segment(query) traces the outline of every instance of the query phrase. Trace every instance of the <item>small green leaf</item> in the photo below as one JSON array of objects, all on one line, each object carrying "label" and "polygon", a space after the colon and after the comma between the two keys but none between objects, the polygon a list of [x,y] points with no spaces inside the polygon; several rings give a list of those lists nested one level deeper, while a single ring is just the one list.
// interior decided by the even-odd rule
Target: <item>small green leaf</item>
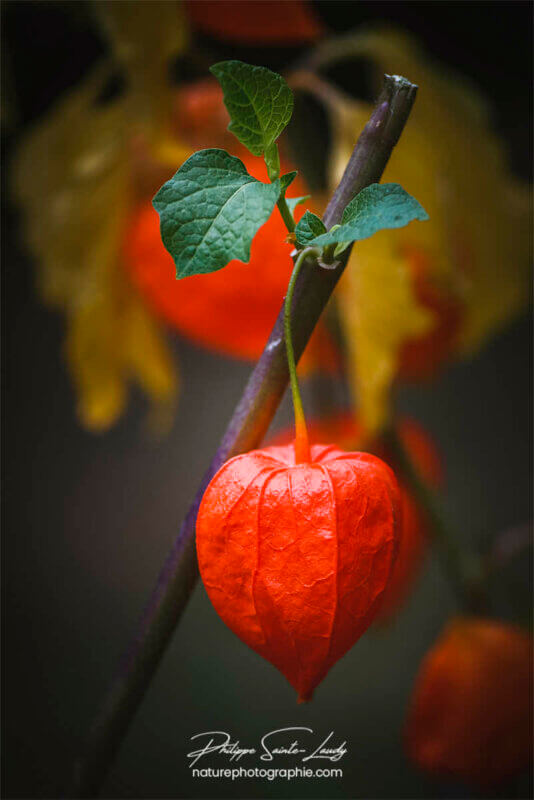
[{"label": "small green leaf", "polygon": [[368,238],[380,230],[402,227],[414,220],[428,221],[428,214],[414,197],[410,195],[398,184],[372,184],[364,189],[348,204],[343,213],[341,225],[307,243],[322,246],[338,243],[343,246],[336,248],[335,255],[339,254],[352,242]]},{"label": "small green leaf", "polygon": [[293,96],[290,88],[281,76],[263,67],[249,65],[236,60],[230,60],[213,65],[210,69],[221,85],[224,93],[224,101],[231,118],[229,129],[249,150],[253,155],[260,156],[265,153],[273,160],[272,146],[291,119],[293,108]]},{"label": "small green leaf", "polygon": [[259,227],[267,221],[279,197],[280,181],[265,184],[250,176],[242,162],[221,149],[208,149],[194,153],[154,197],[153,204],[159,215],[163,243],[174,259],[178,278],[212,272],[220,269],[234,258],[248,263],[250,257],[250,245]]},{"label": "small green leaf", "polygon": [[[365,226],[369,226],[370,231],[380,223],[381,227],[376,229],[402,227],[414,220],[426,221],[430,218],[425,210],[416,199],[405,191],[399,184],[392,183],[390,184],[373,184],[367,187],[354,198],[346,207],[342,216],[342,225],[357,224],[362,228],[362,232],[366,233]],[[375,232],[374,230],[361,238],[367,238]]]},{"label": "small green leaf", "polygon": [[307,196],[302,196],[294,198],[286,198],[286,202],[292,214],[294,214],[295,208],[299,205],[303,204],[306,200],[310,199],[311,195],[305,195]]},{"label": "small green leaf", "polygon": [[298,173],[296,170],[291,172],[287,173],[280,177],[281,192],[283,195],[296,177]]},{"label": "small green leaf", "polygon": [[352,243],[352,241],[345,241],[337,244],[335,248],[333,253],[334,257],[337,257],[343,253]]},{"label": "small green leaf", "polygon": [[297,243],[302,246],[307,246],[317,238],[326,233],[326,228],[320,217],[307,210],[300,220],[296,227],[295,232]]}]

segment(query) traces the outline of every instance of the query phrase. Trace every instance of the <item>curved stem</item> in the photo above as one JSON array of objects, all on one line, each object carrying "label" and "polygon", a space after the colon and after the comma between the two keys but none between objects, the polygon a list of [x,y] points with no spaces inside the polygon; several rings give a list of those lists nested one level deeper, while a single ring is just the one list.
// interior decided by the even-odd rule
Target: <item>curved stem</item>
[{"label": "curved stem", "polygon": [[317,248],[310,247],[302,250],[297,257],[289,283],[284,306],[284,334],[293,402],[295,421],[295,463],[303,463],[311,461],[308,434],[298,382],[294,352],[291,333],[291,315],[294,290],[297,277],[306,258],[312,255],[319,256],[321,251]]},{"label": "curved stem", "polygon": [[[273,182],[280,177],[280,161],[278,145],[276,141],[264,154],[269,180]],[[290,234],[294,231],[296,226],[293,216],[287,204],[285,197],[285,189],[277,201],[277,206],[288,231]]]},{"label": "curved stem", "polygon": [[277,202],[277,206],[284,222],[289,232],[292,233],[295,229],[296,225],[294,219],[288,206],[285,197],[281,196]]}]

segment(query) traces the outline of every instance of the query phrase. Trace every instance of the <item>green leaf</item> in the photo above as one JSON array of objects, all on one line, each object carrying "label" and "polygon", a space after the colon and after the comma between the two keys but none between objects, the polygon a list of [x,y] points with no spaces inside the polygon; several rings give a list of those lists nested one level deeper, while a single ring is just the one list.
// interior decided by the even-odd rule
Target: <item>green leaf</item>
[{"label": "green leaf", "polygon": [[372,184],[364,189],[348,204],[343,213],[341,225],[334,229],[307,242],[313,245],[324,246],[336,243],[340,244],[335,251],[336,256],[352,242],[368,238],[380,230],[402,227],[414,220],[428,220],[428,215],[418,201],[410,195],[398,184]]},{"label": "green leaf", "polygon": [[271,161],[273,160],[272,146],[290,120],[293,109],[293,95],[285,80],[279,75],[263,67],[249,65],[236,60],[230,60],[213,65],[210,69],[221,85],[224,93],[224,101],[231,118],[229,129],[249,150],[253,155],[260,156],[267,152]]},{"label": "green leaf", "polygon": [[315,241],[317,238],[326,233],[326,228],[320,217],[307,210],[300,220],[296,227],[295,232],[297,243],[302,246],[306,246]]},{"label": "green leaf", "polygon": [[291,172],[287,173],[280,177],[281,192],[283,195],[296,177],[298,173],[296,170]]},{"label": "green leaf", "polygon": [[299,205],[303,204],[306,200],[310,199],[311,195],[304,196],[293,198],[286,198],[286,202],[289,208],[291,213],[294,214],[295,208]]},{"label": "green leaf", "polygon": [[212,272],[220,269],[234,258],[248,263],[250,257],[250,245],[257,231],[268,219],[279,197],[280,181],[265,184],[250,176],[242,162],[221,149],[208,149],[194,153],[154,197],[153,204],[159,215],[163,243],[174,259],[178,278]]}]

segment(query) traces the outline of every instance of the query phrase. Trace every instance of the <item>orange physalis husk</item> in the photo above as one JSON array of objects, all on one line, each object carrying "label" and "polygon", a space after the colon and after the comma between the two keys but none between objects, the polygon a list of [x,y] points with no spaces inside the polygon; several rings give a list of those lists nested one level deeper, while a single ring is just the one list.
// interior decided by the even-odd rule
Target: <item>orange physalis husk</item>
[{"label": "orange physalis husk", "polygon": [[200,571],[207,592],[219,616],[245,643],[277,667],[297,691],[299,701],[310,700],[315,688],[339,658],[346,653],[370,625],[378,609],[396,557],[400,514],[398,489],[394,475],[387,465],[371,454],[341,451],[333,445],[312,445],[310,462],[295,464],[294,445],[252,451],[229,460],[212,479],[202,500],[197,519],[197,548]]},{"label": "orange physalis husk", "polygon": [[[398,554],[390,580],[383,594],[380,608],[375,618],[375,622],[388,622],[406,600],[420,571],[427,547],[426,523],[416,500],[399,479],[401,510],[401,528]],[[435,445],[427,432],[414,420],[402,417],[398,425],[398,431],[403,444],[423,478],[433,487],[439,486],[443,481],[441,462]],[[308,422],[308,434],[311,442],[328,440],[345,450],[353,450],[362,446],[364,433],[360,420],[352,412],[343,411]],[[289,443],[293,437],[293,428],[282,430],[269,440],[269,444],[277,445]],[[390,464],[389,451],[377,440],[365,445],[386,462]]]},{"label": "orange physalis husk", "polygon": [[450,623],[423,662],[417,678],[405,729],[406,750],[411,760],[423,770],[461,779],[477,787],[486,788],[500,783],[517,772],[527,767],[532,754],[532,639],[527,633],[512,625],[481,618],[459,618]]},{"label": "orange physalis husk", "polygon": [[312,42],[321,36],[326,30],[315,13],[311,4],[305,0],[219,0],[188,0],[187,9],[193,25],[206,34],[236,42],[255,44],[294,44]]}]

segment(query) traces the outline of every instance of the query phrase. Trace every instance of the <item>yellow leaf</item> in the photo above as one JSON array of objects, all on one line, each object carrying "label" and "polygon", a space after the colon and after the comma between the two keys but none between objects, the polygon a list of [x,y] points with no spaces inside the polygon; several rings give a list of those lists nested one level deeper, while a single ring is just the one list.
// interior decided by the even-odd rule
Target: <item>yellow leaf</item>
[{"label": "yellow leaf", "polygon": [[93,431],[103,430],[116,421],[122,412],[126,401],[126,388],[120,356],[116,346],[118,331],[113,306],[105,296],[101,296],[79,306],[68,318],[68,330],[65,346],[66,356],[78,395],[77,410],[79,418],[83,425]]},{"label": "yellow leaf", "polygon": [[169,67],[171,59],[184,51],[188,40],[188,32],[182,4],[176,0],[152,0],[145,2],[138,0],[100,0],[95,6],[116,57],[126,69],[129,85],[129,109],[137,126],[143,121],[158,134],[161,127],[167,125],[171,106],[170,99],[171,88]]},{"label": "yellow leaf", "polygon": [[[430,222],[413,224],[399,230],[382,232],[371,240],[357,244],[338,294],[339,307],[351,354],[350,374],[369,429],[374,429],[385,422],[391,385],[397,374],[401,347],[409,340],[428,334],[437,324],[437,317],[417,301],[412,283],[409,253],[422,253],[428,266],[428,280],[449,298],[457,299],[465,311],[456,343],[456,355],[472,353],[525,306],[529,292],[529,239],[526,226],[528,205],[508,173],[503,145],[492,131],[487,106],[470,86],[429,62],[409,36],[381,26],[325,43],[314,61],[318,65],[352,56],[368,59],[373,67],[374,92],[378,94],[384,73],[402,74],[420,86],[413,112],[386,169],[383,181],[397,182],[418,199],[430,216]],[[309,72],[295,74],[293,84],[315,94],[329,111],[333,143],[328,164],[332,189],[339,180],[356,141],[372,109],[368,104],[355,100]]]},{"label": "yellow leaf", "polygon": [[155,71],[154,63],[160,70],[165,70],[170,59],[185,50],[188,38],[185,14],[181,3],[176,0],[151,0],[145,3],[134,0],[101,0],[95,6],[118,58],[137,79],[137,74]]},{"label": "yellow leaf", "polygon": [[[61,101],[29,135],[20,148],[13,172],[14,189],[25,213],[26,238],[37,260],[39,292],[46,303],[64,312],[67,325],[65,353],[78,398],[77,409],[82,424],[90,430],[102,430],[114,423],[124,409],[129,381],[136,380],[159,407],[169,409],[174,401],[177,383],[174,365],[158,326],[135,292],[120,261],[120,253],[125,224],[134,198],[134,150],[128,146],[132,128],[127,96],[112,105],[100,106],[95,102],[108,75],[108,67],[98,67],[80,86]],[[181,154],[187,151],[177,143],[174,151]]]},{"label": "yellow leaf", "polygon": [[348,354],[349,374],[354,396],[359,398],[359,408],[368,432],[372,433],[384,425],[388,417],[390,388],[396,375],[398,350],[403,341],[424,334],[432,324],[432,316],[417,304],[408,272],[403,266],[393,239],[384,230],[369,240],[358,243],[353,252],[336,294]]},{"label": "yellow leaf", "polygon": [[[20,147],[13,173],[14,190],[25,212],[26,237],[39,262],[39,287],[46,302],[51,305],[66,308],[80,299],[84,292],[93,292],[98,281],[94,271],[106,269],[105,262],[116,244],[117,230],[124,214],[127,168],[123,154],[124,127],[120,107],[95,110],[94,103],[106,77],[106,71],[99,68],[76,90],[72,92],[33,129]],[[115,227],[115,238],[110,232]]]},{"label": "yellow leaf", "polygon": [[160,325],[148,311],[144,303],[130,285],[124,288],[130,293],[130,300],[124,315],[123,346],[122,352],[125,368],[128,373],[153,400],[153,406],[151,416],[151,425],[155,430],[162,431],[168,428],[171,422],[177,394],[177,378],[172,357],[165,339],[162,335]]}]

